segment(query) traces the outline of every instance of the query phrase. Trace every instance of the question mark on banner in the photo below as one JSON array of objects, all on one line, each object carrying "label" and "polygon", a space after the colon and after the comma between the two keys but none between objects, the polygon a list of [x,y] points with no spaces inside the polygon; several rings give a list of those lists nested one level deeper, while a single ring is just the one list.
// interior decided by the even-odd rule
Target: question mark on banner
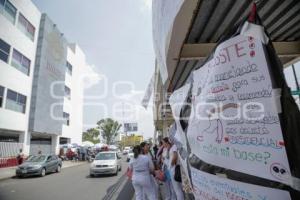
[{"label": "question mark on banner", "polygon": [[268,152],[264,152],[265,156],[264,158],[265,160],[265,164],[267,164],[267,159],[271,157],[271,154]]}]

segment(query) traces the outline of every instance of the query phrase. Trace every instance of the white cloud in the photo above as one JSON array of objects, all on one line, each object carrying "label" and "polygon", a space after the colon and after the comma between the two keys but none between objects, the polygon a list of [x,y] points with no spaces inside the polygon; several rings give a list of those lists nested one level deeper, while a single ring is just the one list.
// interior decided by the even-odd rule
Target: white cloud
[{"label": "white cloud", "polygon": [[141,105],[141,100],[143,99],[145,91],[141,90],[132,90],[128,93],[120,96],[119,97],[116,101],[120,105],[119,109],[124,109],[126,110],[122,113],[124,114],[115,115],[114,118],[122,122],[137,122],[138,124],[138,132],[136,133],[143,135],[145,139],[151,137],[153,137],[154,130],[152,101],[150,100],[149,106],[147,110]]},{"label": "white cloud", "polygon": [[95,85],[96,85],[103,79],[104,75],[100,73],[96,72],[96,67],[94,65],[90,65],[86,64],[84,71],[82,75],[83,79],[82,77],[83,85],[84,89],[86,89],[90,88]]},{"label": "white cloud", "polygon": [[151,11],[152,9],[152,0],[140,0],[138,1],[142,1],[141,11],[143,12],[147,11]]},{"label": "white cloud", "polygon": [[119,98],[122,100],[133,103],[137,104],[140,103],[142,98],[144,94],[144,91],[140,90],[131,90],[131,92],[127,94],[120,95]]}]

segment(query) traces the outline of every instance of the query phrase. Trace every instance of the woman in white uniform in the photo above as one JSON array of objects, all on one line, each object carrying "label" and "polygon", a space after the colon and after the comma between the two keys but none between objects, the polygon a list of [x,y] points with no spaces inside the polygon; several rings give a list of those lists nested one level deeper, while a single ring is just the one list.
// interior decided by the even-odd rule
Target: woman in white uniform
[{"label": "woman in white uniform", "polygon": [[[163,165],[162,167],[163,171],[168,170],[169,173],[170,156],[169,151],[171,147],[171,144],[168,137],[164,137],[162,141],[163,143],[164,149],[163,147],[162,160]],[[167,178],[166,176],[166,179],[164,183],[165,189],[164,193],[165,195],[165,200],[176,200],[175,192],[172,185],[171,178]]]},{"label": "woman in white uniform", "polygon": [[154,167],[152,162],[149,158],[148,156],[144,155],[141,154],[141,147],[139,146],[135,146],[133,150],[134,154],[134,158],[130,160],[129,168],[132,170],[132,183],[135,191],[136,199],[137,200],[142,200],[144,199],[144,195],[146,196],[148,200],[156,200],[155,194],[155,190],[151,186],[151,174],[154,173]]},{"label": "woman in white uniform", "polygon": [[172,145],[169,151],[170,155],[169,165],[169,169],[171,176],[171,180],[172,186],[176,195],[176,199],[179,200],[184,200],[184,196],[181,182],[179,182],[174,179],[175,175],[175,166],[180,163],[178,163],[178,157],[177,148],[175,144],[170,144]]},{"label": "woman in white uniform", "polygon": [[[154,166],[152,153],[150,151],[150,147],[148,143],[144,142],[143,141],[140,145],[142,154],[146,156],[148,156],[148,157],[152,163],[153,167]],[[153,190],[154,192],[155,190],[154,194],[157,200],[158,198],[158,185],[154,177],[155,176],[151,176],[151,186]],[[145,197],[145,193],[144,195],[144,199],[146,199]]]}]

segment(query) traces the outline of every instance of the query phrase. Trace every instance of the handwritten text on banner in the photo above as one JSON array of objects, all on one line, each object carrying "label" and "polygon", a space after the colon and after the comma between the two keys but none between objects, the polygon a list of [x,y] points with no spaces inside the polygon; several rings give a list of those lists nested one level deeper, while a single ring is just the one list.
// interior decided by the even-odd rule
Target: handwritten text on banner
[{"label": "handwritten text on banner", "polygon": [[290,170],[285,149],[278,113],[281,110],[278,107],[278,90],[273,89],[269,72],[266,60],[261,42],[253,38],[239,35],[219,45],[216,50],[212,59],[199,69],[193,73],[192,104],[192,110],[189,122],[188,137],[192,152],[205,162],[218,166],[279,182],[290,184]]},{"label": "handwritten text on banner", "polygon": [[191,168],[191,172],[194,189],[194,195],[196,200],[256,200],[291,200],[289,193],[287,191],[270,188],[243,183],[223,178],[200,171],[194,168]]}]

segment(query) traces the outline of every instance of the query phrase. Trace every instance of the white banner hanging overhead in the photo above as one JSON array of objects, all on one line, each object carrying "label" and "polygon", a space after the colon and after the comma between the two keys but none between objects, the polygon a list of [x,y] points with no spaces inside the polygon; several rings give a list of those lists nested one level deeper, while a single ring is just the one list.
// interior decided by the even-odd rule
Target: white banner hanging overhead
[{"label": "white banner hanging overhead", "polygon": [[291,178],[289,165],[284,144],[278,113],[281,112],[279,98],[280,91],[273,88],[267,63],[261,41],[251,37],[239,35],[222,43],[216,48],[213,58],[198,70],[193,73],[192,104],[192,109],[188,131],[188,139],[192,152],[205,162],[221,167],[272,180],[290,185]]},{"label": "white banner hanging overhead", "polygon": [[153,74],[150,81],[151,82],[149,82],[143,98],[141,104],[146,110],[149,104],[150,99],[152,95],[154,88],[154,80],[155,76]]},{"label": "white banner hanging overhead", "polygon": [[157,64],[159,68],[163,84],[165,83],[168,78],[167,60],[167,54],[169,47],[173,25],[175,19],[181,7],[185,0],[153,0],[152,3],[153,12],[152,16],[153,28],[153,42],[155,54],[156,54]]},{"label": "white banner hanging overhead", "polygon": [[169,103],[171,107],[174,120],[175,120],[176,126],[176,133],[175,137],[177,137],[177,140],[181,142],[184,148],[187,149],[186,144],[186,138],[182,129],[180,122],[180,115],[182,108],[186,103],[185,102],[188,95],[189,89],[190,91],[191,84],[187,84],[185,85],[179,89],[173,92],[169,99]]}]

